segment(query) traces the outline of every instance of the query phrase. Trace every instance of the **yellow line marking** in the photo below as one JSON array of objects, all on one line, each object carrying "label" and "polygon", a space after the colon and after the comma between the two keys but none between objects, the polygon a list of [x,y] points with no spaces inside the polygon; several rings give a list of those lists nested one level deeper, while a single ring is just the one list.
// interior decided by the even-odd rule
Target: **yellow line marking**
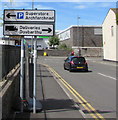
[{"label": "yellow line marking", "polygon": [[[105,120],[102,115],[98,113],[95,109],[95,108],[92,107],[80,94],[66,82],[54,69],[47,65],[43,65],[46,66],[47,66],[51,72],[53,72],[55,76],[59,78],[59,79],[63,84],[72,94],[78,101],[81,105],[82,103],[82,105],[90,114],[93,118],[96,118],[96,119],[97,120],[97,118],[100,118],[103,120]],[[91,109],[92,111],[96,114],[91,113]],[[86,105],[84,104],[83,103],[83,102],[87,104]]]},{"label": "yellow line marking", "polygon": [[[73,92],[74,90],[74,93],[78,96],[80,96],[78,97],[82,99],[85,104],[86,102],[86,106],[87,104],[88,106],[91,110],[95,112],[95,113],[99,118],[103,118],[103,116],[102,116],[89,104],[79,93],[75,91],[76,90],[72,88],[60,75],[58,75],[64,83],[68,85],[72,90]],[[56,74],[58,74],[57,72]]]},{"label": "yellow line marking", "polygon": [[[60,77],[59,78],[59,79],[61,82],[71,93],[77,100],[80,104],[82,104],[83,107],[89,112],[91,116],[97,120],[98,120],[96,116],[92,113],[91,114],[91,110],[84,104],[83,103],[76,95],[66,84],[62,81]],[[56,73],[49,68],[55,75]]]},{"label": "yellow line marking", "polygon": [[[77,100],[84,108],[88,111],[93,118],[96,118],[96,117],[92,112],[91,114],[91,110],[84,104],[83,103],[76,95],[64,82],[59,78],[59,79],[61,82],[71,93]],[[99,119],[95,119],[97,120]],[[56,73],[55,72],[55,74],[56,74]]]},{"label": "yellow line marking", "polygon": [[95,112],[98,116],[100,118],[104,118],[90,105],[79,93],[74,90],[76,89],[74,89],[62,78],[61,80],[67,84],[72,90],[73,91],[75,92],[77,96],[80,96],[78,97],[82,99],[85,104],[86,102],[86,106],[87,104],[90,109],[91,107],[91,110]]}]

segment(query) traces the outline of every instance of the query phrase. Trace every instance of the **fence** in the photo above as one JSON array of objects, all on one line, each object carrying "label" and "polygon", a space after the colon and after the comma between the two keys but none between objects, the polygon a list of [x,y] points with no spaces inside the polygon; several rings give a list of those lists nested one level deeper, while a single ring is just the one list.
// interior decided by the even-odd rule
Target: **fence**
[{"label": "fence", "polygon": [[4,77],[20,62],[20,47],[16,46],[4,45],[0,45],[0,82],[3,78]]}]

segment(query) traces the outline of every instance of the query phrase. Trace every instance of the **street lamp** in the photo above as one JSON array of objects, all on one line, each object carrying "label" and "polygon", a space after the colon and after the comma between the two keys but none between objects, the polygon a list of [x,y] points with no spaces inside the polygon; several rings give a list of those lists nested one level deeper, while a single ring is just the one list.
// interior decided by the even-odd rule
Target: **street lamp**
[{"label": "street lamp", "polygon": [[34,0],[32,0],[32,11],[34,8]]},{"label": "street lamp", "polygon": [[78,35],[78,48],[79,46],[79,38],[80,40],[79,33],[80,33],[79,28],[79,23],[80,17],[78,15],[77,20],[77,25],[78,31],[77,29]]},{"label": "street lamp", "polygon": [[77,25],[79,25],[79,21],[80,17],[78,15],[77,20]]},{"label": "street lamp", "polygon": [[12,6],[13,0],[10,0],[10,6],[12,9]]}]

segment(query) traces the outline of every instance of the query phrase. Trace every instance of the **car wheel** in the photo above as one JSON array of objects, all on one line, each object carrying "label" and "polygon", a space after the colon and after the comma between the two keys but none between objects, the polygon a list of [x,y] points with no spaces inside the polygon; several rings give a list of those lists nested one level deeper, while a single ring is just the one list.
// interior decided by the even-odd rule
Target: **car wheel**
[{"label": "car wheel", "polygon": [[72,72],[71,65],[69,68],[69,72]]},{"label": "car wheel", "polygon": [[85,71],[86,72],[88,72],[88,66],[86,66]]},{"label": "car wheel", "polygon": [[64,66],[64,70],[67,70],[65,66],[65,63]]},{"label": "car wheel", "polygon": [[85,72],[88,72],[88,68],[87,69],[86,67]]}]

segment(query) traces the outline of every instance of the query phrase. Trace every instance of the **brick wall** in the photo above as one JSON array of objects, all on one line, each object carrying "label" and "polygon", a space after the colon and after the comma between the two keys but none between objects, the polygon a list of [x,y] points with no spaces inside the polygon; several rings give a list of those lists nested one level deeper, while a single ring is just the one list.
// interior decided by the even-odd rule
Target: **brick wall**
[{"label": "brick wall", "polygon": [[72,28],[74,32],[73,33],[73,37],[74,35],[73,40],[73,46],[86,47],[102,47],[103,46],[102,43],[102,35],[95,35],[94,33],[94,29],[98,27],[93,28],[95,27],[82,27],[76,28],[78,27],[74,27]]},{"label": "brick wall", "polygon": [[81,52],[82,56],[93,57],[103,57],[103,48],[102,47],[100,48],[81,48]]},{"label": "brick wall", "polygon": [[37,51],[38,56],[43,56],[43,53],[46,52],[47,52],[48,56],[66,56],[71,52],[67,50],[59,50],[55,49],[51,49],[49,50],[38,50],[38,53]]},{"label": "brick wall", "polygon": [[102,35],[103,34],[99,35],[97,33],[97,36],[94,32],[94,29],[101,28],[99,27],[79,27],[73,26],[75,27],[71,27],[70,30],[70,39],[62,41],[61,42],[61,43],[65,43],[71,47],[73,46],[84,47],[102,47],[103,45],[102,40],[103,42]]},{"label": "brick wall", "polygon": [[[96,56],[94,57],[99,57],[103,56],[103,48],[102,47],[96,48],[88,48],[86,47],[82,48],[81,46],[80,50],[81,48],[81,52],[82,56],[87,56],[91,57]],[[71,51],[65,50],[61,50],[54,49],[50,50],[38,50],[38,56],[43,56],[43,53],[46,52],[47,52],[48,56],[68,56]]]}]

